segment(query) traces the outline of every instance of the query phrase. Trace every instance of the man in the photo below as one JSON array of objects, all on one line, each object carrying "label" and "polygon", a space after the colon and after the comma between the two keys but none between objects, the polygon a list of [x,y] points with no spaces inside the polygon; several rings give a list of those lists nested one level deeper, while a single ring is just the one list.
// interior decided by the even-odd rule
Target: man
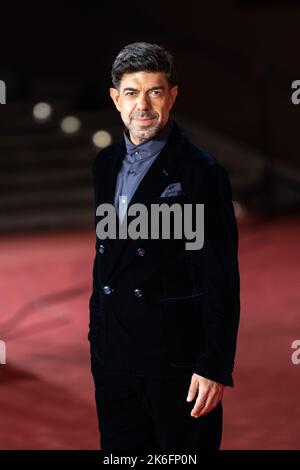
[{"label": "man", "polygon": [[[102,450],[187,450],[220,449],[222,427],[222,399],[225,386],[233,386],[232,375],[239,318],[239,279],[237,255],[238,234],[231,198],[231,188],[226,172],[215,159],[190,142],[170,116],[178,91],[172,56],[162,46],[146,43],[135,43],[127,46],[119,53],[112,66],[112,79],[114,87],[110,88],[110,94],[126,128],[121,141],[100,151],[93,164],[96,217],[95,221],[97,229],[105,213],[98,208],[107,203],[116,208],[118,227],[130,216],[130,210],[136,202],[149,209],[155,204],[178,207],[184,211],[186,206],[204,204],[204,244],[200,248],[187,250],[185,236],[164,238],[96,237],[96,252],[93,270],[93,290],[90,299],[90,328],[91,360],[96,392],[96,399]],[[122,208],[122,200],[127,204]]]}]

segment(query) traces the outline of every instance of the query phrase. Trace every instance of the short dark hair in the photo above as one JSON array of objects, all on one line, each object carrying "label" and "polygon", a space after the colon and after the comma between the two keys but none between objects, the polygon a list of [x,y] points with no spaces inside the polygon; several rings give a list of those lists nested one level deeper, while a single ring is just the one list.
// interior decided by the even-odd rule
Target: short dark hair
[{"label": "short dark hair", "polygon": [[142,71],[155,72],[164,72],[170,86],[174,86],[176,83],[175,70],[173,56],[162,46],[144,42],[137,42],[125,46],[118,54],[113,64],[111,74],[113,84],[115,88],[118,88],[124,73],[133,73]]}]

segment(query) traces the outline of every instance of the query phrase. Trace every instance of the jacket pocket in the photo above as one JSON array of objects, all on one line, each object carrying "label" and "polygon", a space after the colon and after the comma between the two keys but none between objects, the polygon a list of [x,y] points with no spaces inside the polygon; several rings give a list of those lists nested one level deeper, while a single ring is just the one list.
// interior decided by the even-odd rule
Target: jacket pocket
[{"label": "jacket pocket", "polygon": [[193,299],[198,297],[204,294],[202,293],[204,292],[198,292],[193,294],[181,296],[171,297],[162,298],[161,297],[160,302],[177,301],[180,300],[184,300]]},{"label": "jacket pocket", "polygon": [[162,314],[163,342],[168,361],[171,366],[178,367],[192,367],[195,363],[198,355],[205,346],[205,335],[203,317],[203,302],[204,292],[200,291],[187,295],[175,297],[161,298],[160,302]]}]

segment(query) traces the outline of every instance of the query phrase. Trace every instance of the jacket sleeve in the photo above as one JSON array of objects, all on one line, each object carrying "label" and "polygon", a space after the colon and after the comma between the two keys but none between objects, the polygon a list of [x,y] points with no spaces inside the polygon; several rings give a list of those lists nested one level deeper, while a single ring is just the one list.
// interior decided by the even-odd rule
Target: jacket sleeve
[{"label": "jacket sleeve", "polygon": [[233,386],[232,372],[233,370],[240,311],[240,298],[239,273],[237,253],[238,249],[238,231],[232,201],[231,185],[225,169],[216,161],[208,165],[206,173],[202,181],[202,188],[201,192],[204,196],[204,241],[202,259],[204,266],[204,303],[203,307],[205,347],[198,355],[195,368],[195,373],[225,385]]},{"label": "jacket sleeve", "polygon": [[[99,284],[97,264],[97,253],[94,257],[92,275],[92,291],[91,295],[89,299],[89,310],[90,314],[89,321],[89,327],[96,326],[99,321],[100,309]],[[97,191],[96,190],[97,181],[96,176],[96,164],[97,162],[95,158],[92,167],[93,180],[94,198],[94,224],[96,230],[96,209],[97,199],[96,195]]]}]

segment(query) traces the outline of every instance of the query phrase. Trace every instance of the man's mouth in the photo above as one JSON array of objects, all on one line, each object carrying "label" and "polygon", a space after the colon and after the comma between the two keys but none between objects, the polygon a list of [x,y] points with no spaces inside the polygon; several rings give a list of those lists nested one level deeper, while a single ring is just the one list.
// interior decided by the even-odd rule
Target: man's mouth
[{"label": "man's mouth", "polygon": [[142,118],[135,118],[135,120],[138,124],[142,126],[146,126],[151,125],[155,118],[144,117]]}]

